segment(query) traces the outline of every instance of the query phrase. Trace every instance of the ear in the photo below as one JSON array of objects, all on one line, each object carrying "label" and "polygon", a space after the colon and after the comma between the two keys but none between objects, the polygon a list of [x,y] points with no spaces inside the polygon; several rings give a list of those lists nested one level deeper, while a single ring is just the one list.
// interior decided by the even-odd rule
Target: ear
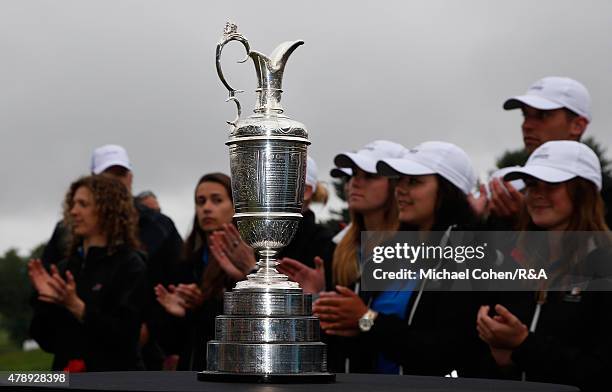
[{"label": "ear", "polygon": [[570,127],[570,136],[572,139],[577,141],[580,140],[588,125],[588,121],[585,117],[579,116],[572,120]]},{"label": "ear", "polygon": [[132,189],[133,178],[133,174],[131,170],[129,170],[126,175],[124,179],[124,182],[130,193],[131,193]]},{"label": "ear", "polygon": [[312,197],[313,193],[313,189],[312,186],[308,185],[305,185],[304,196],[304,202],[309,201]]}]

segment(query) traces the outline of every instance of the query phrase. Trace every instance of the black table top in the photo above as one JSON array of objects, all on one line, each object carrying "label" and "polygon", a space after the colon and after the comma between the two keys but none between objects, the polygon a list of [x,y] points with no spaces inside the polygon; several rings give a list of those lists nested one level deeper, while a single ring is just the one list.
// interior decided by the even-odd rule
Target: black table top
[{"label": "black table top", "polygon": [[416,376],[357,374],[337,374],[337,382],[329,384],[257,384],[201,382],[197,380],[196,372],[102,372],[92,373],[70,374],[70,387],[22,386],[13,385],[0,388],[16,391],[112,391],[216,391],[275,392],[279,391],[322,392],[423,391],[488,391],[503,392],[507,391],[518,392],[579,391],[576,387],[562,385],[502,380]]}]

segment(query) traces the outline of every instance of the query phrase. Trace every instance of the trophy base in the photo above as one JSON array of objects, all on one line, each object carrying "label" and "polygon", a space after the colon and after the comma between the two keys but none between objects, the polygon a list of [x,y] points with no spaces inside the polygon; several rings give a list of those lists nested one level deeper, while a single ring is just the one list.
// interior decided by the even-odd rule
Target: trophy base
[{"label": "trophy base", "polygon": [[256,383],[279,384],[316,384],[333,383],[336,379],[336,375],[332,373],[314,373],[292,374],[267,374],[245,373],[236,373],[212,371],[202,371],[197,374],[198,381],[209,382],[244,383]]}]

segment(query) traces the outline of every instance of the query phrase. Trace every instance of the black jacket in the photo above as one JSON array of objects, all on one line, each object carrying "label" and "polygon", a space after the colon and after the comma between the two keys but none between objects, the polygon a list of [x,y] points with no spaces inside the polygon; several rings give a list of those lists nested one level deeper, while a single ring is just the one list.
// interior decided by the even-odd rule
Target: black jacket
[{"label": "black jacket", "polygon": [[[369,345],[389,359],[401,365],[405,374],[444,376],[455,369],[463,377],[473,375],[472,363],[478,352],[483,353],[487,346],[479,340],[475,327],[475,318],[482,300],[481,294],[473,291],[450,291],[451,282],[419,281],[407,305],[406,311],[407,319],[402,319],[395,315],[379,313],[372,328],[369,332],[362,334],[362,339],[367,340]],[[456,237],[451,230],[448,245],[472,244],[475,238],[463,238],[470,233],[462,233],[460,237]],[[371,292],[360,295],[365,299],[375,298],[378,293]],[[458,265],[454,263],[444,263],[443,268],[450,271]],[[432,268],[431,260],[418,267],[425,269]],[[409,323],[411,312],[413,316]]]},{"label": "black jacket", "polygon": [[107,248],[91,247],[85,258],[77,254],[62,262],[58,266],[62,274],[68,269],[73,273],[77,287],[77,294],[85,304],[85,314],[82,323],[63,307],[34,300],[34,315],[30,328],[30,334],[44,350],[55,354],[52,370],[62,370],[70,359],[83,359],[88,371],[135,370],[143,369],[138,343],[144,305],[146,300],[147,280],[146,266],[142,254],[127,247],[121,247],[112,254],[108,254]]},{"label": "black jacket", "polygon": [[[472,376],[478,374],[474,368],[474,360],[480,358],[488,348],[477,336],[475,323],[476,315],[480,305],[486,302],[486,295],[471,291],[449,291],[450,282],[418,281],[406,307],[406,320],[391,314],[379,313],[371,330],[349,339],[335,337],[329,338],[331,369],[344,372],[345,357],[349,359],[349,372],[368,373],[376,372],[377,361],[380,354],[401,366],[404,374],[443,376],[456,369],[460,376]],[[455,231],[478,229],[480,225],[458,227],[449,234],[448,245],[470,244],[476,238],[465,238],[466,233],[459,234]],[[358,294],[367,305],[381,293],[362,291]],[[371,274],[371,268],[378,268],[376,264],[365,262],[362,274]],[[445,263],[443,268],[450,270],[455,267],[455,263]],[[388,243],[392,244],[407,240],[400,237]],[[426,265],[414,267],[427,268],[432,267],[430,260]],[[415,312],[409,325],[409,320],[411,312]],[[435,243],[443,238],[441,233]]]},{"label": "black jacket", "polygon": [[[591,252],[583,262],[582,266],[594,279],[585,290],[578,292],[547,292],[546,299],[541,308],[535,331],[530,333],[528,337],[512,354],[512,360],[516,366],[512,371],[503,373],[498,369],[485,377],[520,378],[524,372],[527,381],[546,382],[579,386],[582,391],[610,389],[609,377],[612,372],[612,335],[610,331],[612,324],[612,290],[610,278],[612,278],[612,249],[600,248]],[[500,295],[500,302],[519,318],[527,327],[531,326],[536,307],[536,292],[514,292]]]},{"label": "black jacket", "polygon": [[[169,338],[163,335],[167,332],[163,324],[164,312],[155,299],[153,288],[158,282],[166,285],[172,282],[176,264],[180,258],[182,247],[182,240],[173,222],[170,218],[139,203],[134,203],[139,215],[139,238],[144,247],[148,274],[148,283],[146,311],[145,319],[149,330],[149,340],[143,348],[143,357],[148,370],[161,370],[161,365],[167,349],[164,344]],[[43,250],[42,262],[46,266],[57,263],[65,258],[67,246],[67,233],[62,221],[56,225],[51,238]]]}]

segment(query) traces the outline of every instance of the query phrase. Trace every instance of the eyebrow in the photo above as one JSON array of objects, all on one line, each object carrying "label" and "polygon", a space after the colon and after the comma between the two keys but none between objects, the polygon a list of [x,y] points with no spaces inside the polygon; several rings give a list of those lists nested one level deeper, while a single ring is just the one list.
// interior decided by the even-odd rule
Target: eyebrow
[{"label": "eyebrow", "polygon": [[[223,196],[223,194],[221,193],[212,193],[209,195],[210,197],[217,196]],[[196,198],[206,198],[207,196],[205,195],[200,195],[196,196]]]}]

